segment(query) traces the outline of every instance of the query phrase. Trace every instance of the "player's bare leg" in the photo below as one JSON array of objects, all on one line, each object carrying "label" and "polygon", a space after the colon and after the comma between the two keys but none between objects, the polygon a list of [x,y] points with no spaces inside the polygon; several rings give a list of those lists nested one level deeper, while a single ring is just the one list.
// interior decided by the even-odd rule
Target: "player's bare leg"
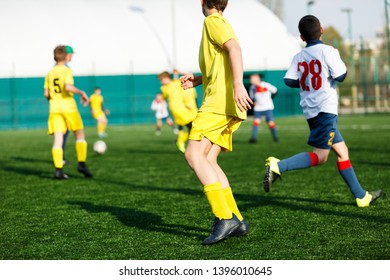
[{"label": "player's bare leg", "polygon": [[211,245],[224,239],[242,225],[240,221],[230,208],[225,196],[220,176],[224,182],[224,184],[228,183],[226,177],[218,165],[216,169],[216,159],[221,149],[216,147],[206,138],[204,138],[199,141],[189,140],[189,143],[185,153],[185,157],[188,163],[195,173],[203,186],[203,190],[210,205],[212,211],[216,218],[214,221],[211,234],[203,242],[204,245]]},{"label": "player's bare leg", "polygon": [[237,205],[231,188],[227,177],[219,165],[217,161],[218,156],[221,151],[221,147],[217,145],[213,145],[210,150],[207,156],[208,161],[210,162],[214,169],[217,173],[222,186],[223,191],[226,199],[231,211],[235,214],[240,221],[241,222],[240,226],[235,231],[230,234],[230,236],[243,236],[249,233],[249,226],[246,220],[242,216],[239,210]]},{"label": "player's bare leg", "polygon": [[98,136],[99,138],[103,138],[107,137],[106,129],[107,127],[108,121],[106,116],[104,115],[97,118],[97,128]]}]

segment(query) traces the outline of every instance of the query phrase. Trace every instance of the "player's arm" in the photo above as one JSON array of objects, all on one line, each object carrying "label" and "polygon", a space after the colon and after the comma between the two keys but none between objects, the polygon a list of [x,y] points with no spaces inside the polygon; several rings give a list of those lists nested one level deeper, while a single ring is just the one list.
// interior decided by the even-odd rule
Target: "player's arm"
[{"label": "player's arm", "polygon": [[338,82],[343,82],[347,76],[347,72],[345,72],[345,73],[341,75],[338,77],[337,77],[333,79],[336,80]]},{"label": "player's arm", "polygon": [[288,86],[292,88],[300,88],[300,84],[298,72],[297,70],[298,66],[297,56],[295,56],[291,64],[284,77],[284,83]]},{"label": "player's arm", "polygon": [[299,79],[296,79],[284,78],[284,83],[288,86],[292,88],[300,88],[300,86]]},{"label": "player's arm", "polygon": [[81,103],[85,105],[83,106],[88,106],[89,102],[89,98],[87,94],[83,91],[74,86],[75,85],[70,84],[66,84],[65,86],[65,90],[72,93],[77,94],[81,96]]},{"label": "player's arm", "polygon": [[50,100],[50,96],[49,91],[46,87],[44,90],[44,97],[48,100]]},{"label": "player's arm", "polygon": [[241,48],[235,39],[231,39],[224,43],[224,49],[228,52],[232,71],[233,76],[234,94],[235,101],[240,111],[246,111],[250,109],[253,102],[249,96],[244,86],[243,81],[243,68]]},{"label": "player's arm", "polygon": [[333,48],[327,53],[326,54],[325,59],[330,71],[330,73],[333,79],[338,82],[343,82],[345,79],[347,75],[347,69],[345,64],[342,60],[341,58],[338,50],[334,48]]},{"label": "player's arm", "polygon": [[196,76],[192,74],[187,74],[181,77],[180,78],[182,88],[185,89],[193,88],[201,84],[202,84],[202,76]]}]

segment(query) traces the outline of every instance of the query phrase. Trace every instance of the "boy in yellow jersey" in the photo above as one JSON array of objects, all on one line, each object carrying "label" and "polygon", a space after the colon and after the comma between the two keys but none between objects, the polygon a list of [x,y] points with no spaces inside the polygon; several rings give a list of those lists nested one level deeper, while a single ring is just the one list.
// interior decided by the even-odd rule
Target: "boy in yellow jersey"
[{"label": "boy in yellow jersey", "polygon": [[[168,100],[169,108],[171,112],[175,122],[179,127],[178,137],[176,144],[179,150],[184,153],[185,151],[185,144],[188,139],[189,132],[191,129],[192,122],[195,118],[197,113],[196,100],[195,103],[195,107],[193,101],[190,101],[190,98],[197,95],[193,93],[194,89],[190,89],[187,93],[181,86],[181,83],[179,79],[172,80],[170,74],[167,72],[163,72],[158,75],[159,80],[162,85],[160,89],[164,99]],[[187,126],[187,131],[183,128]]]},{"label": "boy in yellow jersey", "polygon": [[196,76],[189,74],[181,77],[182,87],[186,89],[203,84],[204,94],[202,105],[196,118],[193,122],[185,157],[189,165],[197,175],[215,218],[210,235],[203,241],[204,245],[213,244],[230,236],[242,236],[247,234],[249,229],[247,222],[241,215],[236,203],[227,177],[216,161],[221,151],[232,151],[232,134],[246,117],[246,111],[251,108],[252,102],[243,84],[243,70],[241,49],[236,36],[231,26],[223,16],[223,12],[229,0],[201,0],[202,11],[205,17],[199,55],[199,63],[202,76]]},{"label": "boy in yellow jersey", "polygon": [[92,174],[86,165],[87,151],[87,143],[85,137],[82,120],[77,107],[73,94],[77,94],[81,95],[81,101],[86,107],[90,100],[85,92],[75,87],[72,70],[65,65],[67,61],[67,54],[65,46],[61,45],[54,48],[54,59],[57,63],[49,72],[45,78],[44,87],[44,96],[49,100],[50,106],[50,112],[48,122],[48,134],[54,135],[54,140],[52,148],[52,155],[55,168],[55,179],[67,179],[68,177],[63,170],[63,136],[66,131],[70,130],[74,132],[76,137],[76,150],[78,162],[77,170],[86,177],[92,177]]},{"label": "boy in yellow jersey", "polygon": [[107,137],[106,129],[108,121],[106,115],[110,114],[109,113],[109,110],[105,109],[103,103],[104,99],[101,93],[101,88],[97,87],[95,87],[94,92],[90,97],[90,102],[91,112],[93,117],[97,122],[97,129],[98,137],[101,138]]},{"label": "boy in yellow jersey", "polygon": [[[66,44],[65,49],[67,54],[66,57],[66,64],[64,65],[68,66],[68,63],[71,62],[73,55],[74,51],[72,47],[67,45]],[[69,130],[67,130],[63,137],[63,146],[62,144],[63,152],[63,164],[69,164],[69,161],[66,160],[65,155],[65,148],[67,140],[67,138],[69,134]]]}]

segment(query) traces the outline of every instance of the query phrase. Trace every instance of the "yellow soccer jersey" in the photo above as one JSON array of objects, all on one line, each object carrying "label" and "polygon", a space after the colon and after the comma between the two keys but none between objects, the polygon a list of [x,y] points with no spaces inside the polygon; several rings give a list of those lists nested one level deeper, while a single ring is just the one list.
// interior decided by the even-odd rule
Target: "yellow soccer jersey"
[{"label": "yellow soccer jersey", "polygon": [[180,80],[172,80],[169,84],[160,86],[161,91],[163,98],[168,100],[169,107],[170,111],[174,113],[175,111],[185,109],[184,98],[184,90],[182,89]]},{"label": "yellow soccer jersey", "polygon": [[98,94],[92,94],[90,98],[90,105],[93,112],[97,112],[102,111],[103,101],[104,100],[102,95]]},{"label": "yellow soccer jersey", "polygon": [[196,91],[194,88],[189,88],[191,89],[184,90],[184,103],[186,107],[192,111],[198,112],[198,109],[196,101],[197,96]]},{"label": "yellow soccer jersey", "polygon": [[44,89],[47,89],[49,91],[50,103],[50,113],[70,113],[78,111],[76,102],[73,97],[73,93],[65,90],[65,85],[68,84],[74,85],[74,81],[72,71],[70,68],[64,65],[55,65],[49,72],[45,78],[44,85]]},{"label": "yellow soccer jersey", "polygon": [[202,36],[199,53],[199,64],[202,74],[202,82],[204,91],[204,95],[202,105],[199,111],[209,112],[238,117],[242,119],[246,119],[246,112],[241,112],[236,105],[234,98],[233,77],[228,53],[223,49],[223,45],[230,39],[234,39],[238,41],[233,29],[223,16],[218,13],[215,13],[205,18],[203,28]]}]

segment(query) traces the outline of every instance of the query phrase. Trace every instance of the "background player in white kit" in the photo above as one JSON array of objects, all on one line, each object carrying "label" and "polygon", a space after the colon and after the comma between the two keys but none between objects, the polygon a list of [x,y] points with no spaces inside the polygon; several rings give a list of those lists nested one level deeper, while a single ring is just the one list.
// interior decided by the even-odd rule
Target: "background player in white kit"
[{"label": "background player in white kit", "polygon": [[260,75],[255,73],[250,76],[250,81],[251,85],[249,89],[249,94],[254,102],[254,108],[253,106],[254,116],[251,138],[249,140],[250,143],[257,143],[257,137],[262,118],[264,116],[274,141],[278,143],[278,138],[276,130],[276,126],[273,113],[274,108],[274,104],[272,98],[277,92],[277,88],[271,84],[263,81]]},{"label": "background player in white kit", "polygon": [[338,96],[336,90],[336,82],[341,82],[345,79],[347,72],[346,66],[341,59],[338,50],[325,44],[320,40],[323,30],[318,19],[310,14],[300,20],[298,27],[301,35],[301,39],[307,43],[306,47],[295,56],[284,78],[286,85],[293,87],[300,88],[301,106],[310,129],[308,144],[314,147],[313,152],[303,152],[286,159],[280,160],[270,156],[266,161],[266,173],[264,179],[264,190],[268,193],[273,182],[280,177],[282,172],[293,170],[307,168],[325,163],[331,149],[336,153],[338,170],[354,196],[358,207],[367,207],[384,194],[381,190],[368,192],[363,189],[359,182],[349,159],[348,149],[338,129]]},{"label": "background player in white kit", "polygon": [[156,130],[155,132],[157,136],[161,135],[161,130],[163,122],[164,121],[172,128],[175,134],[179,133],[178,132],[173,121],[169,116],[168,107],[167,103],[162,97],[162,93],[157,93],[151,105],[151,110],[155,111],[156,125]]}]

